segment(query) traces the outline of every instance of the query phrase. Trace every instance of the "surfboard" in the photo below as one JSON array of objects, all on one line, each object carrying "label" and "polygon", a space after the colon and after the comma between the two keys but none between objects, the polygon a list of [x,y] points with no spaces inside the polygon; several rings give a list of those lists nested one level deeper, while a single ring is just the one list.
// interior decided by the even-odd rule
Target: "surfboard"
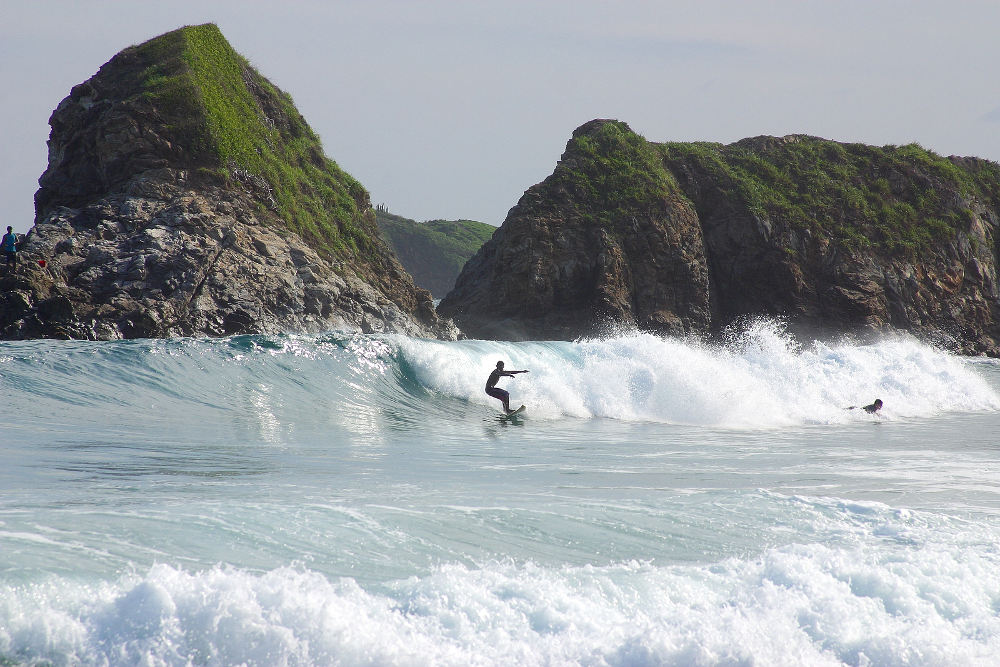
[{"label": "surfboard", "polygon": [[501,418],[510,418],[520,414],[526,409],[526,405],[521,405],[520,407],[506,414]]}]

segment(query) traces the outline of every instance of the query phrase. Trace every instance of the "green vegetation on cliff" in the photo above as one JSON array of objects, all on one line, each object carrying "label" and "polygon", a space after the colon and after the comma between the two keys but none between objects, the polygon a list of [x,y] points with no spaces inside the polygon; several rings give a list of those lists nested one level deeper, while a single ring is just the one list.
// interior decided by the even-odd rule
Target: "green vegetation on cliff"
[{"label": "green vegetation on cliff", "polygon": [[893,254],[916,254],[947,238],[969,222],[971,214],[966,202],[973,197],[987,202],[996,196],[997,178],[985,164],[979,177],[948,159],[916,145],[876,147],[860,144],[845,144],[813,137],[795,135],[783,138],[761,137],[726,145],[707,143],[670,143],[659,145],[668,167],[676,173],[694,171],[716,185],[717,200],[741,207],[754,215],[800,228],[853,250],[881,249]]},{"label": "green vegetation on cliff", "polygon": [[[687,196],[697,206],[715,208],[717,215],[750,215],[803,231],[852,251],[868,249],[895,255],[916,255],[953,236],[971,222],[973,200],[996,207],[1000,202],[1000,165],[982,160],[944,158],[915,144],[879,147],[841,143],[808,136],[757,137],[726,145],[704,142],[650,143],[620,121],[594,120],[578,128],[546,186],[568,191],[577,213],[603,225],[636,212],[653,210],[657,203],[678,195]],[[697,183],[698,193],[684,190],[692,183]]]},{"label": "green vegetation on cliff", "polygon": [[276,88],[231,47],[215,24],[184,27],[122,52],[124,56],[139,63],[139,97],[151,103],[164,121],[172,143],[182,146],[191,165],[205,174],[215,174],[228,181],[240,181],[265,207],[283,219],[290,229],[311,242],[320,251],[336,258],[368,253],[372,224],[366,189],[323,154],[320,141],[296,109],[289,95]]},{"label": "green vegetation on cliff", "polygon": [[493,234],[497,228],[484,223],[468,220],[447,221],[435,220],[421,223],[378,209],[376,213],[377,224],[380,232],[394,250],[406,270],[413,276],[415,284],[429,290],[435,298],[442,298],[451,290],[457,277],[466,263]]},{"label": "green vegetation on cliff", "polygon": [[551,185],[566,188],[591,205],[590,213],[606,219],[645,209],[679,191],[672,176],[665,168],[662,157],[656,147],[631,130],[627,124],[617,121],[592,121],[577,130],[568,144],[563,159],[553,175]]}]

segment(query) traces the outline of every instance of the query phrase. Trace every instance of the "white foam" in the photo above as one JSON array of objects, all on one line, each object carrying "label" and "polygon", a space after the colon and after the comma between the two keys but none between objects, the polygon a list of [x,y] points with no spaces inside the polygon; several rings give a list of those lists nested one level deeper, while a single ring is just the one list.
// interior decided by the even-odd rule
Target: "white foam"
[{"label": "white foam", "polygon": [[659,566],[637,562],[598,567],[555,567],[493,562],[477,568],[443,564],[429,574],[366,590],[349,578],[333,581],[308,570],[285,568],[263,573],[223,568],[194,573],[159,564],[143,576],[96,586],[65,580],[0,589],[0,659],[59,664],[152,665],[632,665],[705,665],[728,664],[807,665],[988,665],[1000,655],[1000,619],[994,607],[1000,596],[1000,558],[988,549],[968,550],[936,543],[875,549],[870,541],[853,547],[794,545],[769,550],[751,560],[732,559],[708,566]]},{"label": "white foam", "polygon": [[873,418],[860,410],[845,410],[881,398],[885,405],[878,419],[926,417],[949,411],[1000,411],[1000,396],[970,361],[902,336],[867,345],[814,343],[800,348],[775,322],[759,321],[725,345],[713,345],[636,333],[570,343],[516,343],[473,341],[454,343],[401,339],[396,342],[424,385],[442,395],[492,407],[497,402],[484,394],[484,381],[499,359],[510,369],[528,368],[531,374],[502,379],[501,385],[510,391],[512,403],[527,403],[532,418],[594,417],[741,428],[778,427],[797,424],[840,423]]}]

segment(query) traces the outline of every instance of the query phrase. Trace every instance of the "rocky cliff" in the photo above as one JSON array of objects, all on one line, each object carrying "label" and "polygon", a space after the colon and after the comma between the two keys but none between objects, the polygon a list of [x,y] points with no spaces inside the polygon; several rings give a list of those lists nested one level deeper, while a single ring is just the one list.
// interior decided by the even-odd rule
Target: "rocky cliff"
[{"label": "rocky cliff", "polygon": [[469,262],[438,310],[454,318],[468,335],[482,337],[568,338],[599,333],[610,321],[666,333],[710,334],[745,316],[766,315],[784,318],[792,328],[834,333],[906,330],[967,353],[1000,354],[1000,295],[997,284],[998,230],[1000,223],[1000,164],[971,158],[942,158],[915,145],[878,147],[839,143],[808,136],[759,137],[730,144],[647,142],[618,121],[593,121],[576,130],[552,176],[528,190],[491,241]]},{"label": "rocky cliff", "polygon": [[415,284],[430,291],[435,298],[442,298],[453,288],[455,281],[465,264],[492,235],[497,230],[493,226],[470,220],[433,220],[420,223],[376,208],[376,220],[380,232],[393,249],[405,269],[413,278]]},{"label": "rocky cliff", "polygon": [[293,102],[238,55],[213,24],[183,28],[120,52],[89,80],[75,87],[52,114],[48,167],[38,182],[35,225],[27,234],[17,275],[0,279],[0,338],[65,337],[93,339],[318,331],[336,328],[454,338],[458,331],[435,313],[429,292],[418,289],[378,234],[367,191],[324,154],[318,139],[295,108]]}]

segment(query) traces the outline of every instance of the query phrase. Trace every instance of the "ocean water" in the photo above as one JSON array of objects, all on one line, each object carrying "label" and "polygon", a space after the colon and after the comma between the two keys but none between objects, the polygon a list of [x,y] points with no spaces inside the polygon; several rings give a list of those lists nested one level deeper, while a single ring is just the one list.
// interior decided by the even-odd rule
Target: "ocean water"
[{"label": "ocean water", "polygon": [[[777,324],[764,320],[724,343],[710,344],[626,332],[578,342],[452,342],[352,334],[107,342],[0,342],[0,665],[1000,665],[1000,363],[956,356],[904,337],[869,343],[793,343]],[[482,387],[497,360],[531,373],[501,380],[516,405],[528,405],[524,418],[505,421]],[[884,400],[879,416],[844,408]]]}]

